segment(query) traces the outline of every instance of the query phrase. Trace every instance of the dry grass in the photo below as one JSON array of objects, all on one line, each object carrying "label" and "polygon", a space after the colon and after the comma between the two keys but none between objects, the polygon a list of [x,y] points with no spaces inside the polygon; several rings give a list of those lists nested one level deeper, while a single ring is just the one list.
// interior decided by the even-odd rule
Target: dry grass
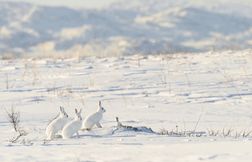
[{"label": "dry grass", "polygon": [[13,105],[10,111],[7,111],[6,109],[7,117],[9,122],[12,126],[15,131],[16,132],[18,133],[17,136],[14,137],[10,140],[8,140],[12,143],[16,143],[20,138],[20,137],[28,135],[27,134],[27,132],[20,127],[20,112],[17,112],[13,107]]}]

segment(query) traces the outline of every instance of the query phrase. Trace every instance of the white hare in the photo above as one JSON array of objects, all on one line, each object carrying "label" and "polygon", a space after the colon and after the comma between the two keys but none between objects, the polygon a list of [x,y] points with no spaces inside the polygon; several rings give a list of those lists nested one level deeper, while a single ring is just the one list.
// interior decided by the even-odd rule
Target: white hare
[{"label": "white hare", "polygon": [[64,125],[68,122],[68,116],[63,107],[60,107],[60,113],[58,117],[56,118],[47,126],[46,131],[47,140],[52,140],[54,138],[55,134],[59,132],[59,131],[63,129]]},{"label": "white hare", "polygon": [[75,109],[75,116],[74,120],[73,120],[64,126],[62,133],[63,139],[66,139],[71,138],[74,134],[78,135],[76,136],[79,137],[78,130],[80,130],[82,125],[82,122],[81,109],[80,109],[79,113],[77,109]]},{"label": "white hare", "polygon": [[101,120],[103,116],[103,113],[107,112],[106,111],[101,105],[101,101],[99,101],[99,107],[97,111],[97,112],[94,113],[89,115],[84,121],[83,124],[83,130],[91,130],[95,124],[98,128],[102,128],[102,127],[100,123]]}]

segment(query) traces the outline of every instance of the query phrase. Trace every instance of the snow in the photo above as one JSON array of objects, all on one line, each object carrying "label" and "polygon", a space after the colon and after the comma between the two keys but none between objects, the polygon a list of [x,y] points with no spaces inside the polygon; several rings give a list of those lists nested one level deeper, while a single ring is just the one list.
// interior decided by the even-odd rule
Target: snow
[{"label": "snow", "polygon": [[80,36],[78,35],[83,35],[83,33],[87,32],[88,29],[89,31],[90,26],[84,26],[76,28],[63,29],[59,34],[59,39],[68,40],[74,39],[75,38]]},{"label": "snow", "polygon": [[[61,144],[63,145],[52,144],[44,146],[30,146],[32,147],[21,146],[14,149],[11,147],[7,147],[1,151],[5,152],[9,152],[13,154],[18,154],[13,158],[1,158],[1,160],[6,161],[10,160],[17,161],[59,161],[107,161],[159,161],[163,162],[168,161],[187,161],[191,162],[200,161],[219,161],[217,162],[226,161],[249,161],[251,157],[251,152],[250,154],[249,148],[251,148],[251,142],[219,142],[197,143],[197,142],[188,144],[187,142],[180,142],[182,143],[164,145],[160,144],[154,145],[150,143],[146,145],[136,142],[129,143],[121,141],[116,142],[112,141],[115,144],[111,144],[108,140],[102,144],[96,143],[96,141],[100,139],[96,139],[91,142],[87,140],[83,141],[83,143]],[[227,147],[227,149],[223,149],[223,145]],[[29,154],[29,151],[33,152]],[[182,153],[185,156],[181,156]],[[45,159],[46,156],[49,159]]]},{"label": "snow", "polygon": [[[176,162],[185,161],[191,162],[200,161],[238,161],[243,162],[250,161],[252,155],[250,150],[252,146],[251,135],[246,137],[236,136],[236,133],[250,132],[252,119],[251,109],[252,95],[251,79],[252,75],[251,50],[231,51],[196,53],[180,53],[169,55],[153,55],[145,56],[139,55],[101,58],[95,57],[60,59],[16,59],[0,61],[0,89],[1,93],[0,130],[0,161],[105,161],[172,161]],[[59,138],[52,141],[45,142],[45,129],[49,121],[59,113],[59,106],[63,106],[70,117],[74,118],[74,109],[82,108],[83,119],[89,114],[96,111],[100,99],[106,111],[101,124],[103,128],[96,128],[89,132],[80,130],[80,139],[75,138],[66,140]],[[145,131],[141,132],[124,129],[115,130],[116,124],[115,117],[119,117],[120,121],[125,125],[137,127],[145,126],[159,132],[163,129],[171,131],[190,131],[203,132],[202,136],[188,136],[162,135]],[[9,110],[12,106],[21,113],[21,127],[27,131],[28,135],[22,138],[16,143],[8,142],[15,134],[7,120],[5,110]],[[220,131],[217,136],[211,136],[207,130]],[[229,136],[223,136],[229,129],[233,130]]]}]

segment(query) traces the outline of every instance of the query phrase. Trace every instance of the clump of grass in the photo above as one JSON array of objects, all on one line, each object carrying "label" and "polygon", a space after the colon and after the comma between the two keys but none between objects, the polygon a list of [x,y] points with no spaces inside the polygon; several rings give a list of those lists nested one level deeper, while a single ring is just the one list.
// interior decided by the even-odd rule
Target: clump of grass
[{"label": "clump of grass", "polygon": [[220,130],[216,129],[217,130],[212,129],[208,129],[208,135],[211,136],[229,137],[240,138],[246,138],[250,137],[250,136],[252,132],[252,131],[247,130],[239,131],[236,130],[236,131],[230,128],[228,129],[222,128],[224,129],[218,129]]},{"label": "clump of grass", "polygon": [[12,143],[16,143],[22,136],[26,136],[28,133],[20,127],[20,112],[16,111],[13,107],[13,105],[10,111],[8,111],[6,110],[8,120],[12,127],[13,127],[14,131],[18,133],[16,137],[15,135],[11,140],[8,140]]}]

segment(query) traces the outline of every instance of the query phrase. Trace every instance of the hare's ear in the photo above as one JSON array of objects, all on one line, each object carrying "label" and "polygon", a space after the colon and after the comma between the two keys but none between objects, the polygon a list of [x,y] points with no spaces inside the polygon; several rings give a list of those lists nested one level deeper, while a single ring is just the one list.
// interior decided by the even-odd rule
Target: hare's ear
[{"label": "hare's ear", "polygon": [[101,107],[101,101],[99,101],[99,107]]}]

